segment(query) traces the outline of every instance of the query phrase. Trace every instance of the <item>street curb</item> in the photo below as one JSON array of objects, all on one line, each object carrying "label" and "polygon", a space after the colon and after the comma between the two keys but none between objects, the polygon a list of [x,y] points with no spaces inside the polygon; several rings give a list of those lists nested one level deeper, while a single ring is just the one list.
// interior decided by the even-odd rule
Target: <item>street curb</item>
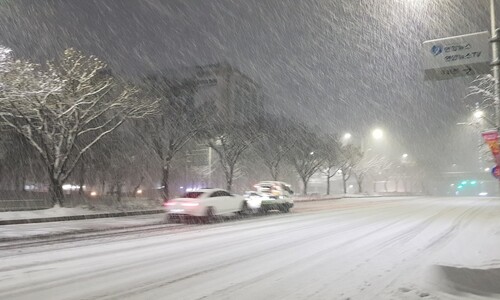
[{"label": "street curb", "polygon": [[14,225],[19,224],[42,223],[47,222],[70,221],[77,220],[96,219],[100,218],[121,217],[133,216],[142,215],[157,214],[164,213],[165,210],[159,209],[157,210],[134,211],[124,212],[102,213],[83,215],[64,216],[58,217],[38,218],[24,219],[0,220],[0,225]]},{"label": "street curb", "polygon": [[324,198],[308,199],[304,199],[298,200],[300,199],[294,200],[293,199],[294,203],[307,202],[311,202],[326,201],[337,200],[344,199],[344,197],[334,197],[330,198]]}]

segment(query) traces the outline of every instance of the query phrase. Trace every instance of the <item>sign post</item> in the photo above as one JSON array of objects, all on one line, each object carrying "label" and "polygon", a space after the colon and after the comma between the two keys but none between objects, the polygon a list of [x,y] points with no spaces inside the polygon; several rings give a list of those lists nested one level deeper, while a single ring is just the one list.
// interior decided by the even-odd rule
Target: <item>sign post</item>
[{"label": "sign post", "polygon": [[490,37],[488,31],[469,34],[426,41],[423,44],[423,51],[425,80],[444,80],[464,76],[475,76],[479,74],[486,74],[491,72],[491,68],[490,63],[491,59],[490,50]]}]

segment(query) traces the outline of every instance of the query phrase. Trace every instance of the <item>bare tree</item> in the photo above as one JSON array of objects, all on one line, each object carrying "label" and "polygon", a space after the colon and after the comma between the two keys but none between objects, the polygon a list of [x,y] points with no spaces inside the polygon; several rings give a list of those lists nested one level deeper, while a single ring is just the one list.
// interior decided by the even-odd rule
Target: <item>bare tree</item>
[{"label": "bare tree", "polygon": [[302,126],[298,126],[294,134],[298,137],[298,139],[292,148],[288,153],[288,158],[300,177],[303,184],[303,192],[306,196],[309,181],[312,176],[317,172],[323,163],[325,158],[322,152],[323,146],[321,139],[318,137],[312,129]]},{"label": "bare tree", "polygon": [[255,127],[255,123],[251,122],[240,123],[238,122],[225,122],[221,120],[221,121],[214,124],[211,124],[203,130],[204,139],[207,143],[217,154],[221,166],[225,176],[227,190],[231,191],[235,173],[238,164],[242,155],[258,137],[258,133]]},{"label": "bare tree", "polygon": [[343,191],[345,195],[347,192],[347,182],[351,177],[353,173],[353,169],[359,162],[363,156],[363,154],[357,146],[351,145],[346,145],[341,147],[340,155],[341,159],[341,165],[340,169],[342,177],[343,185]]},{"label": "bare tree", "polygon": [[154,152],[162,163],[162,178],[161,182],[163,187],[164,196],[169,198],[169,177],[171,169],[171,164],[177,153],[195,136],[199,129],[201,122],[197,115],[197,110],[194,106],[193,99],[198,87],[197,79],[186,79],[174,80],[161,77],[148,77],[145,83],[145,87],[146,93],[159,100],[159,109],[158,113],[146,118],[144,124],[147,143],[151,145]]},{"label": "bare tree", "polygon": [[267,115],[263,115],[259,123],[261,134],[254,145],[255,153],[261,158],[268,169],[272,179],[276,181],[279,177],[280,173],[280,166],[285,159],[288,152],[292,148],[298,137],[294,132],[293,125],[290,120],[282,117]]},{"label": "bare tree", "polygon": [[342,167],[340,154],[341,145],[338,140],[337,136],[333,135],[325,135],[323,138],[323,147],[324,147],[322,152],[324,156],[324,162],[323,167],[321,171],[325,176],[326,182],[326,194],[330,195],[331,178],[335,176]]},{"label": "bare tree", "polygon": [[136,89],[121,83],[106,70],[106,65],[94,56],[86,56],[73,49],[67,49],[60,61],[41,66],[8,58],[4,61],[8,71],[0,73],[2,88],[0,94],[0,121],[2,125],[12,128],[26,139],[40,155],[45,165],[49,179],[51,195],[54,205],[64,205],[62,186],[84,154],[102,138],[115,130],[127,119],[142,118],[156,111],[156,102],[146,99],[136,99]]},{"label": "bare tree", "polygon": [[380,173],[385,171],[389,169],[392,164],[386,157],[382,155],[370,156],[364,155],[360,153],[362,155],[358,163],[354,164],[351,169],[356,181],[358,188],[358,192],[361,193],[363,192],[363,183],[367,175],[371,173]]}]

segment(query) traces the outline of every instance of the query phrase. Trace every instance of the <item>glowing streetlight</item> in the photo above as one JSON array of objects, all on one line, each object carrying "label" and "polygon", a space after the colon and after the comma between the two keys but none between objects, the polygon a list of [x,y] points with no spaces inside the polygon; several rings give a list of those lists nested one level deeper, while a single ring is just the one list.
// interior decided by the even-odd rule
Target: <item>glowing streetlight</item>
[{"label": "glowing streetlight", "polygon": [[482,110],[476,110],[473,114],[474,118],[479,119],[481,119],[483,117],[484,113]]},{"label": "glowing streetlight", "polygon": [[402,156],[403,159],[406,159],[408,156],[407,152],[406,154],[405,152]]},{"label": "glowing streetlight", "polygon": [[345,133],[343,137],[346,141],[347,140],[351,139],[352,135],[349,133]]},{"label": "glowing streetlight", "polygon": [[383,138],[384,134],[383,130],[379,128],[377,128],[372,131],[372,136],[375,140],[379,140]]}]

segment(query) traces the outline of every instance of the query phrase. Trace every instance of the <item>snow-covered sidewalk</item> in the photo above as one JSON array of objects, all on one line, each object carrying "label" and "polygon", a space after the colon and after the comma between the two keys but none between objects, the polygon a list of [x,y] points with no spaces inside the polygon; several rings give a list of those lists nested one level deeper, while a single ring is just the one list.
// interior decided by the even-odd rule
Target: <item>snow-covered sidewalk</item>
[{"label": "snow-covered sidewalk", "polygon": [[58,222],[49,222],[41,224],[36,223],[9,225],[0,226],[0,241],[5,241],[19,239],[37,238],[68,234],[94,232],[111,230],[161,224],[164,216],[163,214],[152,214],[126,217],[108,218],[96,219],[78,220]]}]

